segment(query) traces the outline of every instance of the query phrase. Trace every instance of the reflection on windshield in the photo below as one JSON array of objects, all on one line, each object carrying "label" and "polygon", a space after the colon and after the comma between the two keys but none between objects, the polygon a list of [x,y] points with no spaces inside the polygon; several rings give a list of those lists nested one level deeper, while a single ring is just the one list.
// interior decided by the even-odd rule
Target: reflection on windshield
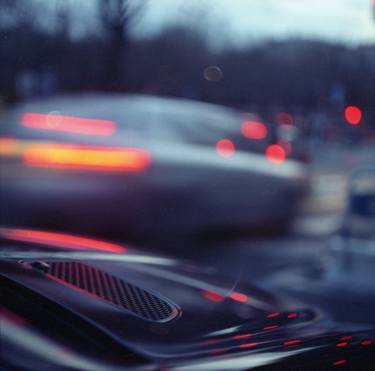
[{"label": "reflection on windshield", "polygon": [[120,245],[94,239],[71,235],[70,234],[56,233],[41,231],[20,229],[0,228],[0,234],[2,237],[12,241],[26,242],[38,245],[43,245],[65,249],[84,250],[93,250],[116,253],[119,254],[124,253],[128,250]]}]

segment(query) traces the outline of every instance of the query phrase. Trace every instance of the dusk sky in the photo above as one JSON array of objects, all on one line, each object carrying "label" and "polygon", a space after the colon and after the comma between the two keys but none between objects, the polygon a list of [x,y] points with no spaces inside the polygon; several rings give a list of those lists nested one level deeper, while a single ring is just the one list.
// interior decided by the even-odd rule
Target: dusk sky
[{"label": "dusk sky", "polygon": [[[145,8],[132,30],[135,36],[146,36],[158,31],[167,25],[187,25],[207,32],[214,44],[218,45],[233,44],[240,46],[250,42],[254,42],[267,38],[303,37],[324,39],[352,44],[366,44],[375,42],[375,20],[373,15],[372,0],[130,0],[132,4],[146,4]],[[74,35],[84,34],[86,28],[97,29],[95,22],[95,5],[97,0],[79,0],[79,8],[77,0],[33,0],[44,7],[50,7],[71,4],[71,9],[79,9],[72,12]],[[47,23],[48,19],[38,21]]]},{"label": "dusk sky", "polygon": [[255,40],[266,37],[278,37],[282,38],[289,35],[306,37],[321,38],[352,43],[366,43],[375,41],[375,22],[372,12],[372,0],[188,0],[149,0],[149,8],[136,30],[139,34],[148,33],[167,24],[189,22],[194,16],[202,23],[200,27],[204,30],[206,21],[215,28],[215,22],[218,28],[213,32],[219,40],[229,38],[238,43],[245,43],[249,40]]}]

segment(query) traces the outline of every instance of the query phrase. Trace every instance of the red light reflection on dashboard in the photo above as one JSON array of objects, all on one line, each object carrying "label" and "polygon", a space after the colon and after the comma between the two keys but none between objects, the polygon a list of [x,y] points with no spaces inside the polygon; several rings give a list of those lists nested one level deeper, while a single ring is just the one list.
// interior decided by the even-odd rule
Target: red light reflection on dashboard
[{"label": "red light reflection on dashboard", "polygon": [[228,350],[221,348],[217,349],[215,349],[209,352],[210,355],[219,355],[224,353]]},{"label": "red light reflection on dashboard", "polygon": [[275,329],[279,327],[278,325],[272,325],[268,326],[265,326],[263,329],[263,330],[270,331]]},{"label": "red light reflection on dashboard", "polygon": [[247,138],[257,140],[261,140],[265,138],[266,138],[267,134],[268,133],[267,128],[263,123],[254,121],[247,121],[242,123],[241,127],[241,131],[243,135]]},{"label": "red light reflection on dashboard", "polygon": [[343,359],[341,360],[339,360],[333,363],[334,366],[337,366],[342,365],[347,363],[347,360]]},{"label": "red light reflection on dashboard", "polygon": [[365,346],[369,346],[373,344],[373,341],[371,340],[363,340],[361,343],[361,345]]},{"label": "red light reflection on dashboard", "polygon": [[29,145],[24,149],[23,155],[23,159],[25,163],[31,166],[40,167],[70,169],[75,169],[101,171],[127,171],[136,172],[145,170],[151,164],[151,158],[148,152],[139,148],[115,147],[107,147],[85,146],[62,144],[41,143]]},{"label": "red light reflection on dashboard", "polygon": [[249,333],[245,333],[247,334],[242,334],[236,335],[232,337],[235,340],[240,340],[244,339],[249,338],[253,335]]},{"label": "red light reflection on dashboard", "polygon": [[251,343],[248,343],[242,344],[238,347],[246,349],[247,348],[252,348],[257,346],[259,344],[255,342]]},{"label": "red light reflection on dashboard", "polygon": [[230,295],[230,297],[234,300],[239,302],[246,303],[248,300],[248,296],[239,292],[232,292]]},{"label": "red light reflection on dashboard", "polygon": [[223,296],[218,293],[214,291],[204,290],[202,290],[201,293],[202,296],[209,300],[213,302],[220,302],[224,300],[224,296]]},{"label": "red light reflection on dashboard", "polygon": [[295,340],[291,340],[287,341],[284,342],[284,346],[291,346],[300,344],[302,341],[303,340],[296,339]]},{"label": "red light reflection on dashboard", "polygon": [[3,317],[10,321],[19,326],[24,326],[29,325],[29,322],[25,319],[19,315],[5,308],[0,305],[0,320],[1,322],[1,317]]},{"label": "red light reflection on dashboard", "polygon": [[128,250],[120,245],[99,240],[67,234],[47,232],[43,231],[20,229],[5,229],[0,229],[0,233],[7,239],[16,241],[33,243],[50,246],[81,250],[95,250],[114,253],[124,253]]},{"label": "red light reflection on dashboard", "polygon": [[110,136],[114,134],[116,130],[116,125],[113,121],[105,120],[84,118],[55,114],[26,113],[21,116],[21,122],[22,126],[29,128],[41,130],[56,131],[78,134],[97,136]]},{"label": "red light reflection on dashboard", "polygon": [[347,341],[351,339],[352,339],[353,336],[349,335],[348,336],[344,336],[339,339],[343,341]]},{"label": "red light reflection on dashboard", "polygon": [[267,318],[274,318],[279,316],[280,314],[280,312],[274,312],[269,314],[268,313]]},{"label": "red light reflection on dashboard", "polygon": [[343,342],[336,344],[336,347],[344,347],[348,345],[348,342]]}]

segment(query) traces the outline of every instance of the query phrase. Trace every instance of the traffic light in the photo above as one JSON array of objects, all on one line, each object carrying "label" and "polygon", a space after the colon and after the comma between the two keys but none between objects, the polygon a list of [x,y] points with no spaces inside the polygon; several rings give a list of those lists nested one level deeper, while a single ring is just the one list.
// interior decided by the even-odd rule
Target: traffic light
[{"label": "traffic light", "polygon": [[362,110],[358,107],[352,105],[345,107],[344,115],[346,120],[348,124],[353,125],[355,126],[360,124],[362,119]]}]

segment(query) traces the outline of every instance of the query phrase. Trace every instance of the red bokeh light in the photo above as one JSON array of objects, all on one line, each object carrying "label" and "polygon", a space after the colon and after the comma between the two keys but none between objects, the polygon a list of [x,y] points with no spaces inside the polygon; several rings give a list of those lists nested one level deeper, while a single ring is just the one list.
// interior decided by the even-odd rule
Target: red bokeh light
[{"label": "red bokeh light", "polygon": [[280,164],[284,162],[286,158],[286,151],[281,145],[275,144],[268,146],[266,150],[266,156],[269,161],[272,162],[276,164]]},{"label": "red bokeh light", "polygon": [[260,140],[265,139],[268,133],[268,131],[266,125],[260,122],[254,121],[246,121],[242,123],[241,127],[241,131],[243,135],[247,138],[256,140]]},{"label": "red bokeh light", "polygon": [[218,141],[216,145],[216,150],[218,154],[222,157],[230,157],[234,155],[235,151],[235,147],[232,141],[228,139],[222,139]]},{"label": "red bokeh light", "polygon": [[355,106],[350,106],[346,107],[344,114],[346,121],[351,125],[355,125],[353,126],[359,125],[362,119],[362,113],[361,109]]},{"label": "red bokeh light", "polygon": [[278,125],[293,125],[294,121],[293,116],[288,113],[284,112],[281,112],[277,115],[276,120]]}]

